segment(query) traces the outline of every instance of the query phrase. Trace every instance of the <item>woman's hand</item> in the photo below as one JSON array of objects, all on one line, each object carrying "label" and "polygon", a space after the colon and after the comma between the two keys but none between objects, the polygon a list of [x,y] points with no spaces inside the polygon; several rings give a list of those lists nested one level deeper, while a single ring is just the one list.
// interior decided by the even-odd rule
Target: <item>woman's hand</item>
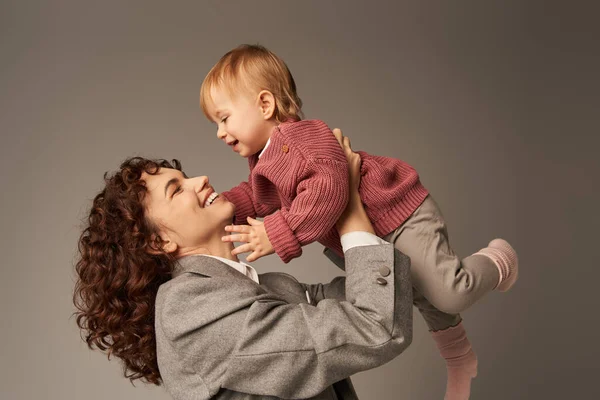
[{"label": "woman's hand", "polygon": [[343,149],[347,159],[349,167],[349,203],[336,224],[340,236],[351,231],[363,231],[375,234],[374,229],[367,215],[361,200],[359,192],[361,162],[360,155],[352,151],[349,137],[344,137],[341,130],[336,128],[333,133]]},{"label": "woman's hand", "polygon": [[354,195],[358,194],[358,190],[360,182],[360,177],[361,159],[359,154],[352,151],[349,137],[344,136],[341,130],[336,127],[333,131],[334,135],[343,149],[347,159],[349,167],[349,191],[350,195]]}]

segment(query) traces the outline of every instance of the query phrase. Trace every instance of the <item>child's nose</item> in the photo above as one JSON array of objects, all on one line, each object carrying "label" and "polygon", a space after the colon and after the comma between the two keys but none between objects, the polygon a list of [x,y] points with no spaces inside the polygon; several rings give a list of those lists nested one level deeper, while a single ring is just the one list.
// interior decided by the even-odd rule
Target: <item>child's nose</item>
[{"label": "child's nose", "polygon": [[221,140],[225,138],[227,134],[225,130],[221,127],[220,126],[217,130],[217,135],[218,139],[222,139]]}]

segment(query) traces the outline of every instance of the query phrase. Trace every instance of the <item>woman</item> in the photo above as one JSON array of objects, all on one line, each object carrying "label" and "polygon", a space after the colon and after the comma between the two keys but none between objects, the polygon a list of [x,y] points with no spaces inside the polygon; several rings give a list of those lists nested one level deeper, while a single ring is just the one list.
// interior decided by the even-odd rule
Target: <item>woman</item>
[{"label": "woman", "polygon": [[[348,378],[354,373],[381,365],[401,353],[412,340],[412,293],[408,258],[375,236],[358,195],[360,157],[351,151],[348,139],[337,135],[349,159],[351,199],[337,226],[344,246],[347,278],[337,278],[328,284],[305,285],[286,274],[276,273],[257,275],[252,266],[237,261],[231,240],[221,240],[234,215],[234,206],[216,193],[205,177],[187,178],[178,162],[156,161],[134,158],[125,161],[117,173],[105,176],[106,187],[94,200],[87,227],[82,234],[79,245],[81,256],[76,268],[78,275],[74,298],[77,309],[77,322],[90,348],[96,347],[120,358],[124,364],[126,377],[164,385],[175,399],[246,399],[283,398],[354,399],[356,395]],[[233,235],[245,235],[244,227],[232,227]]]}]

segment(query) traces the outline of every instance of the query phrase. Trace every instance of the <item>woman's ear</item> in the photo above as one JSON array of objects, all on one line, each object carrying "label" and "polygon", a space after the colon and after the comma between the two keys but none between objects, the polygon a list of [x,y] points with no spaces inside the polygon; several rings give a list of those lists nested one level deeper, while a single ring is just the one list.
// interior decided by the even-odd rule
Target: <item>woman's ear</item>
[{"label": "woman's ear", "polygon": [[275,109],[276,105],[274,95],[270,91],[266,90],[262,90],[258,95],[258,100],[260,109],[264,119],[268,120],[272,118],[274,113],[275,113]]},{"label": "woman's ear", "polygon": [[165,253],[172,254],[176,251],[178,247],[176,243],[168,238],[168,236],[162,237],[158,237],[157,235],[153,234],[149,245],[146,251],[151,254],[156,255]]}]

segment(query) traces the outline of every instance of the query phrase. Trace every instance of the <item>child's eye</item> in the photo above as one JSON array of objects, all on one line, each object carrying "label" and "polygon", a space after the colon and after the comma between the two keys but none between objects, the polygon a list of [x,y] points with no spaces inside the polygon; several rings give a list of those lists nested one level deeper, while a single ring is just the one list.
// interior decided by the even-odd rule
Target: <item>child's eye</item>
[{"label": "child's eye", "polygon": [[225,123],[227,121],[228,117],[224,117],[221,121],[223,123]]}]

